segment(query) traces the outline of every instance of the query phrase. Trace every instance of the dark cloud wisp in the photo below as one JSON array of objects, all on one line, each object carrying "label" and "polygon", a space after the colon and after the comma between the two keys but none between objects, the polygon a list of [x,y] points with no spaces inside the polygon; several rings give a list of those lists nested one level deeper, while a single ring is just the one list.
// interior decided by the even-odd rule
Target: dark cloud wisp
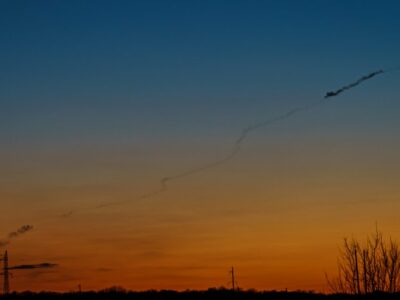
[{"label": "dark cloud wisp", "polygon": [[54,268],[58,266],[57,264],[51,263],[42,263],[38,264],[27,264],[12,266],[7,269],[12,270],[23,270],[40,269],[45,269]]}]

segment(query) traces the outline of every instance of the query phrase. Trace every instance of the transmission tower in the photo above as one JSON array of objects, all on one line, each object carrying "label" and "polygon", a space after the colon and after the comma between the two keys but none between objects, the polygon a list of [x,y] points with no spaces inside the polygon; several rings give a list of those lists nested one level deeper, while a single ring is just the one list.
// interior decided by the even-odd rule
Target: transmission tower
[{"label": "transmission tower", "polygon": [[9,275],[8,258],[8,254],[6,250],[3,259],[3,274],[4,278],[3,285],[3,293],[4,295],[8,295],[9,293]]}]

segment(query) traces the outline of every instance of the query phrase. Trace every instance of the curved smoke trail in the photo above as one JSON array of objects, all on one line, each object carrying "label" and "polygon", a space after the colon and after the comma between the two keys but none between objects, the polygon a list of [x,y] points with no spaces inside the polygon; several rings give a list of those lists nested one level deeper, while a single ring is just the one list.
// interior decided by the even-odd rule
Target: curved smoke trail
[{"label": "curved smoke trail", "polygon": [[[222,158],[192,169],[189,169],[177,174],[165,177],[160,180],[160,188],[152,192],[147,193],[135,198],[136,201],[151,198],[168,190],[168,183],[211,169],[226,163],[233,159],[240,151],[243,144],[251,133],[252,132],[264,127],[280,122],[292,117],[297,114],[311,109],[320,106],[331,98],[338,96],[342,93],[353,88],[370,79],[378,75],[400,69],[399,67],[398,67],[386,70],[378,70],[361,77],[361,78],[334,91],[330,91],[321,99],[312,103],[297,107],[290,110],[275,117],[261,121],[243,128],[237,138],[234,142],[230,151]],[[102,208],[112,206],[125,204],[134,200],[132,199],[128,200],[104,203],[93,208]],[[69,213],[63,215],[64,217],[72,214],[74,212],[70,211]]]},{"label": "curved smoke trail", "polygon": [[[273,118],[259,122],[243,128],[232,146],[231,150],[223,157],[217,160],[210,162],[198,167],[186,170],[180,173],[166,177],[163,177],[160,181],[160,188],[154,191],[142,195],[135,198],[136,201],[147,199],[155,196],[168,190],[168,183],[173,181],[199,173],[226,163],[233,159],[240,151],[243,144],[251,132],[261,128],[289,118],[298,113],[320,105],[326,100],[324,98],[313,103],[301,106],[293,109]],[[104,203],[97,206],[94,208],[102,208],[125,204],[133,201],[131,198],[130,200],[118,201]],[[71,211],[61,216],[66,217],[72,215],[74,211]]]}]

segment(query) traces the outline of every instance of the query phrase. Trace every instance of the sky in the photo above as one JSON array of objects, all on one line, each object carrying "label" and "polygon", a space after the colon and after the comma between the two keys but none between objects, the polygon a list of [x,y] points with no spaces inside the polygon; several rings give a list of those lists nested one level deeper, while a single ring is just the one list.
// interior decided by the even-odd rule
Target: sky
[{"label": "sky", "polygon": [[[335,273],[338,250],[344,236],[363,237],[377,226],[387,235],[400,240],[400,226],[398,219],[400,188],[400,157],[398,83],[400,71],[385,73],[325,103],[280,122],[251,131],[235,158],[216,167],[168,182],[168,189],[145,199],[141,196],[160,191],[160,180],[209,164],[226,156],[243,128],[321,99],[327,91],[335,90],[371,72],[399,66],[400,41],[398,37],[400,3],[396,1],[329,0],[325,1],[210,1],[20,1],[2,0],[0,4],[0,205],[0,237],[27,223],[35,228],[7,244],[11,265],[48,262],[59,264],[57,268],[42,270],[16,270],[11,281],[13,290],[76,290],[80,283],[83,289],[98,289],[117,284],[132,289],[198,289],[229,285],[229,267],[235,266],[239,286],[243,288],[326,290],[325,273]],[[116,205],[98,208],[104,202]]]}]

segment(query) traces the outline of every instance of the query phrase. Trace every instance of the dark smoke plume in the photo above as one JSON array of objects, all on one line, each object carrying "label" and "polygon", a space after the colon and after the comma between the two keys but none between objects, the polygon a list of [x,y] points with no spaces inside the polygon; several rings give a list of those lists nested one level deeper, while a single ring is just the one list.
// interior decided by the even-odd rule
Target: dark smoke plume
[{"label": "dark smoke plume", "polygon": [[11,232],[8,234],[6,239],[0,241],[0,247],[3,247],[7,245],[11,242],[11,240],[16,238],[23,234],[24,234],[34,229],[32,225],[23,225],[15,231]]},{"label": "dark smoke plume", "polygon": [[335,91],[326,92],[325,99],[332,97],[334,97],[345,91],[355,87],[360,84],[364,81],[368,80],[377,75],[384,73],[384,71],[382,70],[378,70],[362,77],[353,83],[352,83],[341,88]]},{"label": "dark smoke plume", "polygon": [[39,269],[44,269],[53,268],[58,266],[57,264],[49,263],[42,263],[38,264],[28,264],[12,266],[7,269],[12,270],[22,270]]},{"label": "dark smoke plume", "polygon": [[[168,183],[199,173],[226,163],[234,158],[240,151],[243,144],[251,133],[261,128],[267,127],[276,123],[281,122],[292,117],[297,114],[317,107],[325,103],[328,98],[335,97],[347,90],[355,87],[364,81],[368,80],[377,75],[387,72],[399,70],[399,68],[397,67],[386,71],[381,70],[376,71],[362,77],[356,81],[345,86],[335,91],[330,91],[321,99],[312,103],[294,108],[273,118],[263,120],[243,128],[235,140],[230,151],[222,158],[191,169],[186,170],[180,173],[162,178],[160,181],[160,188],[152,192],[146,193],[134,199],[137,200],[142,200],[153,197],[168,190]],[[133,200],[125,200],[127,201],[111,202],[105,203],[97,206],[94,208],[103,208],[105,207],[119,205],[131,202]],[[73,212],[69,212],[63,216],[70,216]]]},{"label": "dark smoke plume", "polygon": [[13,232],[11,232],[8,234],[8,238],[10,239],[18,237],[18,236],[23,234],[33,229],[33,226],[29,225],[24,225],[20,227],[20,228]]}]

